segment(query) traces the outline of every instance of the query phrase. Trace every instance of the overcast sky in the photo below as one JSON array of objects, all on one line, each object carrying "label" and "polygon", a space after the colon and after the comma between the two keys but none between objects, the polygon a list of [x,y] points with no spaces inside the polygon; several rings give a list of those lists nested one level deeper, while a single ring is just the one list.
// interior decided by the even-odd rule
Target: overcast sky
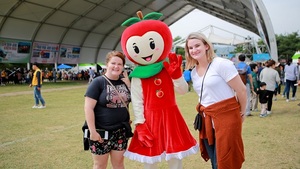
[{"label": "overcast sky", "polygon": [[[255,34],[244,29],[234,25],[227,22],[205,13],[199,10],[195,10],[190,13],[172,25],[170,25],[170,29],[172,33],[173,37],[179,36],[184,38],[191,32],[202,30],[206,27],[210,25],[214,26],[213,30],[216,35],[222,35],[229,38],[233,36],[233,32],[238,35],[244,36],[245,37],[249,36],[255,39],[260,38]],[[300,33],[300,0],[262,0],[267,10],[272,23],[275,34],[288,34],[294,32]],[[208,32],[209,34],[210,28],[203,32],[207,35]],[[226,34],[226,31],[231,32]],[[227,31],[220,30],[222,29]]]}]

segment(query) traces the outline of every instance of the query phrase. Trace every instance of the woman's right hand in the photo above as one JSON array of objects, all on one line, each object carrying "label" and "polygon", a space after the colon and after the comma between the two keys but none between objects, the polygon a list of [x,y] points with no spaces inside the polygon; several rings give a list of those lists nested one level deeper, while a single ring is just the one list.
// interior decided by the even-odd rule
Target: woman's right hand
[{"label": "woman's right hand", "polygon": [[242,124],[244,122],[245,118],[246,114],[245,116],[245,113],[241,113]]},{"label": "woman's right hand", "polygon": [[103,140],[98,132],[94,131],[95,132],[91,132],[90,135],[90,140],[95,141],[99,141],[97,142],[103,143]]}]

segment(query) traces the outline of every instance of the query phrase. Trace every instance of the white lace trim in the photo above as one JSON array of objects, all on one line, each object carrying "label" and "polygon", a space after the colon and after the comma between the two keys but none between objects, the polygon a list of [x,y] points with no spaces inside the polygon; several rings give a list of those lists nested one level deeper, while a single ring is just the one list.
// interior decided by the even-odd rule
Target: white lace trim
[{"label": "white lace trim", "polygon": [[124,156],[130,159],[130,160],[134,160],[143,163],[147,163],[152,164],[158,162],[162,162],[160,161],[165,160],[167,161],[171,159],[172,158],[182,159],[187,156],[194,154],[196,154],[199,150],[199,146],[197,143],[196,145],[187,150],[179,152],[173,153],[168,153],[164,152],[160,155],[154,156],[149,156],[143,155],[128,151],[128,150],[125,151]]}]

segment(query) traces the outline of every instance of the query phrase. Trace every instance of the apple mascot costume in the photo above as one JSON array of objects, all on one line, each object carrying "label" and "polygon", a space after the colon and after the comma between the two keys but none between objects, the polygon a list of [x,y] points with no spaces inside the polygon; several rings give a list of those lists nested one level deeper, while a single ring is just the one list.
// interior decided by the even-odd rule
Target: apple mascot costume
[{"label": "apple mascot costume", "polygon": [[[158,162],[164,160],[168,161],[169,168],[178,169],[182,169],[182,158],[192,154],[196,154],[199,148],[198,144],[191,134],[184,120],[176,103],[174,90],[180,94],[185,94],[188,90],[188,86],[182,75],[181,66],[182,60],[181,56],[177,57],[176,54],[170,53],[172,45],[172,35],[167,25],[161,21],[157,20],[163,15],[161,13],[153,12],[143,17],[140,11],[137,14],[139,18],[135,17],[128,19],[121,26],[128,26],[122,34],[121,41],[121,47],[127,58],[137,65],[131,73],[131,90],[133,111],[135,118],[134,124],[136,125],[134,133],[129,147],[124,156],[145,164],[145,168],[156,168]],[[168,61],[165,60],[168,55]]]}]

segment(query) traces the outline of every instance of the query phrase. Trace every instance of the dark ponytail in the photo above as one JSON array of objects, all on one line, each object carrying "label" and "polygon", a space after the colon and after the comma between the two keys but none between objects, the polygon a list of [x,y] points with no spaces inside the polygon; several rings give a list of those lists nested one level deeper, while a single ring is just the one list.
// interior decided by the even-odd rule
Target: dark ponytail
[{"label": "dark ponytail", "polygon": [[290,57],[287,61],[287,64],[289,67],[292,62],[292,59]]}]

